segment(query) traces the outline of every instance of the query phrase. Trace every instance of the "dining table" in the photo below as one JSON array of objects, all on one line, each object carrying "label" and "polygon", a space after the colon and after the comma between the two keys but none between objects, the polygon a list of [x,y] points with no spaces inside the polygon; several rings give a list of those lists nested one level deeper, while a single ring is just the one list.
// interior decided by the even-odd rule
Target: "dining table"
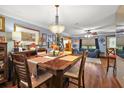
[{"label": "dining table", "polygon": [[67,71],[81,59],[82,55],[80,54],[81,55],[77,54],[79,55],[70,54],[58,56],[54,56],[47,54],[43,56],[36,56],[28,58],[28,62],[30,71],[37,76],[38,75],[37,71],[38,67],[42,68],[47,70],[48,72],[53,74],[52,83],[51,82],[52,86],[52,87],[57,88],[61,88],[65,87],[63,86],[64,74],[66,71]]}]

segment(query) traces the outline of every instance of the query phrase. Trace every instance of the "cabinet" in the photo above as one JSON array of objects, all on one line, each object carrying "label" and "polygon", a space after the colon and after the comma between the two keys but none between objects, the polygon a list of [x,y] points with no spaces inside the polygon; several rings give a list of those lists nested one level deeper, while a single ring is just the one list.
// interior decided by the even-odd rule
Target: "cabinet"
[{"label": "cabinet", "polygon": [[6,82],[7,80],[7,43],[0,43],[0,84]]}]

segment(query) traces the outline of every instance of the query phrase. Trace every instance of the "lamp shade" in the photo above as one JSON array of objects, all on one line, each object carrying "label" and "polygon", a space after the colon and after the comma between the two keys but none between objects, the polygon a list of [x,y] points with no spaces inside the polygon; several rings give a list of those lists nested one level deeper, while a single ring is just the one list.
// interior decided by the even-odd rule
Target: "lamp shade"
[{"label": "lamp shade", "polygon": [[21,32],[12,32],[12,40],[19,41],[21,41]]},{"label": "lamp shade", "polygon": [[64,31],[65,27],[63,25],[57,24],[51,24],[53,25],[49,25],[49,30],[54,33],[62,33]]}]

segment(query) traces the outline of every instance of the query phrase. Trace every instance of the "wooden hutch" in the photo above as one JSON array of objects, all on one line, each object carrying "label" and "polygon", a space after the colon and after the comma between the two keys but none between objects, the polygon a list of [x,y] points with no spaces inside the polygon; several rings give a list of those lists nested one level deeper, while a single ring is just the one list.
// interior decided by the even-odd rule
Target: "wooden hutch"
[{"label": "wooden hutch", "polygon": [[0,41],[0,84],[6,82],[8,80],[7,75],[7,43],[1,43]]}]

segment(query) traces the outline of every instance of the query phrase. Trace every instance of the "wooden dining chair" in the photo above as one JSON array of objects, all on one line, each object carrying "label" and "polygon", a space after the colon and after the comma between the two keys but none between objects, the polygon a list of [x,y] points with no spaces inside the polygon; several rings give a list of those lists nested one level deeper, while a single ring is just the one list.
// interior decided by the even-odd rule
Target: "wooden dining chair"
[{"label": "wooden dining chair", "polygon": [[[108,73],[110,67],[114,68],[113,69],[113,75],[116,75],[116,69],[117,71],[116,64],[116,49],[114,48],[108,48],[107,51],[107,69],[106,73]],[[110,62],[111,61],[113,62]],[[110,64],[111,63],[113,64]]]},{"label": "wooden dining chair", "polygon": [[[70,69],[66,72],[65,72],[64,76],[70,79],[74,79],[78,81],[78,84],[70,80],[68,81],[71,83],[78,86],[79,88],[82,87],[84,88],[85,87],[84,80],[84,73],[85,63],[87,55],[87,54],[86,50],[85,52],[83,52],[81,60]],[[84,86],[81,86],[81,82],[83,85]]]},{"label": "wooden dining chair", "polygon": [[47,82],[47,81],[51,79],[52,76],[53,75],[47,72],[42,72],[42,74],[37,78],[39,79],[37,79],[33,77],[32,79],[30,72],[29,71],[28,62],[27,64],[27,59],[24,55],[20,54],[12,54],[12,57],[15,71],[17,82],[17,84],[19,88],[22,87],[26,87],[33,88],[38,87],[43,84]]}]

